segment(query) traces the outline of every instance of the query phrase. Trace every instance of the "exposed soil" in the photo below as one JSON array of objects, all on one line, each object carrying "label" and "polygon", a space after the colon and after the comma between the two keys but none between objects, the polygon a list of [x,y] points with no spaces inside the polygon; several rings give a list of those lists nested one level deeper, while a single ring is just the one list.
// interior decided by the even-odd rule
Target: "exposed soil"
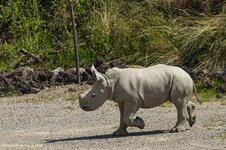
[{"label": "exposed soil", "polygon": [[[33,93],[37,93],[47,87],[72,84],[77,82],[77,73],[76,68],[71,68],[65,71],[63,68],[59,67],[53,70],[46,68],[35,68],[35,69],[28,67],[18,67],[20,68],[6,72],[0,72],[0,96],[4,96],[11,95],[14,93],[20,94],[18,95]],[[210,89],[216,91],[216,97],[220,99],[223,98],[226,91],[226,70],[218,70],[218,72],[213,73],[206,70],[200,71],[201,72],[196,72],[191,68],[184,66],[180,67],[185,70],[192,78],[195,81],[199,83],[202,89],[206,90]],[[123,68],[143,68],[143,66],[135,65],[126,65],[120,60],[114,60],[107,62],[103,59],[97,59],[94,64],[94,65],[99,72],[104,73],[109,69],[114,67]],[[80,79],[83,84],[87,84],[92,85],[96,80],[91,70],[91,65],[89,65],[84,68],[80,68]]]},{"label": "exposed soil", "polygon": [[77,87],[74,85],[67,85],[43,90],[36,94],[23,95],[21,96],[0,98],[0,149],[54,149],[118,149],[165,149],[169,150],[180,149],[188,150],[191,149],[195,150],[200,149],[226,149],[226,101],[205,103],[202,105],[197,105],[197,123],[191,129],[181,133],[169,133],[168,130],[173,127],[176,121],[176,109],[172,106],[168,104],[163,106],[150,109],[142,109],[138,111],[137,115],[143,118],[146,124],[145,128],[141,130],[137,128],[128,128],[129,135],[124,137],[115,137],[111,135],[113,131],[117,129],[119,122],[119,111],[116,104],[112,101],[108,101],[96,111],[86,112],[80,109],[78,103],[76,93],[86,90],[88,86]]}]

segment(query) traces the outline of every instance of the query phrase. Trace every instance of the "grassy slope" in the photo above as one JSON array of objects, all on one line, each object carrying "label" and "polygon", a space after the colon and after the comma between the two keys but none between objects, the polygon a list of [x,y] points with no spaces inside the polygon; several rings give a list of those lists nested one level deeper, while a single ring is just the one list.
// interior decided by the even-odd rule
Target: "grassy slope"
[{"label": "grassy slope", "polygon": [[[204,1],[200,0],[187,0],[183,1],[177,0],[102,0],[97,1],[89,0],[79,0],[75,5],[80,59],[83,66],[94,61],[98,57],[103,57],[108,60],[121,58],[128,64],[138,64],[146,66],[155,63],[164,63],[178,65],[185,65],[193,68],[197,70],[207,69],[214,72],[220,68],[224,70],[226,58],[226,4],[225,0],[218,0],[217,2],[213,0]],[[17,68],[19,63],[26,59],[19,49],[23,48],[41,57],[42,61],[36,64],[27,64],[33,67],[46,67],[55,68],[60,66],[66,69],[74,66],[73,43],[68,0],[63,0],[59,1],[55,0],[46,1],[30,0],[26,1],[22,0],[0,1],[0,71]],[[50,56],[48,51],[54,51],[58,53]]]},{"label": "grassy slope", "polygon": [[[78,38],[80,46],[79,48],[81,64],[84,65],[94,60],[100,56],[109,60],[112,59],[122,58],[129,64],[140,64],[146,66],[155,63],[182,64],[200,69],[206,68],[211,70],[224,67],[225,63],[226,35],[226,28],[225,1],[223,0],[215,4],[210,4],[199,1],[186,1],[182,2],[175,0],[160,1],[152,0],[134,0],[130,1],[108,0],[93,1],[89,0],[80,0],[76,5],[77,30],[79,34]],[[0,70],[4,70],[15,67],[21,60],[23,56],[19,51],[22,47],[31,52],[42,56],[43,61],[36,65],[50,67],[54,68],[60,66],[67,68],[73,66],[73,47],[71,26],[69,9],[67,0],[58,1],[54,0],[47,2],[39,2],[36,0],[24,2],[24,0],[10,0],[7,2],[0,2],[0,20],[1,35],[0,48]],[[56,50],[58,54],[51,56],[47,54],[51,50]],[[198,3],[200,7],[196,8]]]}]

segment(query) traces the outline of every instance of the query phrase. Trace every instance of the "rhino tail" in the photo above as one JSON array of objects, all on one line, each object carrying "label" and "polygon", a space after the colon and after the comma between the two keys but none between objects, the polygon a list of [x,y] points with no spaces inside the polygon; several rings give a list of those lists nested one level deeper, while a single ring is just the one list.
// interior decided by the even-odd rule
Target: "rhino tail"
[{"label": "rhino tail", "polygon": [[201,104],[202,104],[202,103],[199,98],[197,92],[197,90],[194,83],[193,86],[193,87],[197,101]]}]

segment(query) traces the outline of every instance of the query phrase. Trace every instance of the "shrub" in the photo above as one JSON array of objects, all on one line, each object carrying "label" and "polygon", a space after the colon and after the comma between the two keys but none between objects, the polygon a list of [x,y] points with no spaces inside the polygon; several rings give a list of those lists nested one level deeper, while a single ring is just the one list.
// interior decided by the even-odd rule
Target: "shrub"
[{"label": "shrub", "polygon": [[[155,63],[163,63],[189,66],[194,67],[198,70],[203,69],[208,69],[212,71],[220,68],[224,69],[225,63],[225,44],[226,46],[225,35],[225,8],[226,2],[222,0],[154,0],[101,0],[97,1],[89,0],[74,1],[78,36],[78,40],[80,59],[83,66],[92,62],[98,57],[103,57],[108,60],[121,58],[128,64],[138,64],[146,66]],[[46,1],[30,0],[10,0],[6,1],[0,1],[0,59],[0,70],[4,70],[16,67],[23,57],[19,52],[22,47],[33,53],[41,56],[42,61],[32,67],[47,67],[54,68],[60,66],[66,69],[70,67],[74,66],[73,41],[72,29],[68,0],[63,0],[59,1],[55,0]],[[49,55],[49,51],[55,51],[56,55]]]}]

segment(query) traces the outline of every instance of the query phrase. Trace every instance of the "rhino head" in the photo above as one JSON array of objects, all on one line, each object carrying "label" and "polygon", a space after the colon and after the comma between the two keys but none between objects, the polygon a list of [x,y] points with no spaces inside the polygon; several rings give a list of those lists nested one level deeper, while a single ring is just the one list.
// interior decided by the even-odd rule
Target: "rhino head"
[{"label": "rhino head", "polygon": [[112,94],[111,86],[110,86],[108,77],[104,74],[99,73],[92,64],[91,70],[95,75],[97,80],[96,81],[92,87],[84,93],[83,94],[79,94],[78,98],[79,100],[79,104],[82,109],[86,111],[92,111],[97,109],[104,104],[105,101],[110,98],[111,92]]}]

